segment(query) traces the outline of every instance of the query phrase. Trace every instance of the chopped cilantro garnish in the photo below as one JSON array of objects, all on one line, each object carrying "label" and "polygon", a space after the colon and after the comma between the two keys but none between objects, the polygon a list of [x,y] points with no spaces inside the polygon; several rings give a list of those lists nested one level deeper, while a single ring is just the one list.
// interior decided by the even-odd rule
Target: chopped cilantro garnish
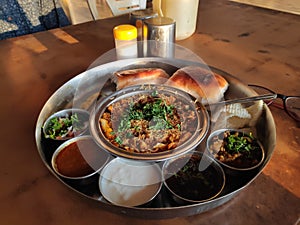
[{"label": "chopped cilantro garnish", "polygon": [[229,134],[225,139],[226,143],[225,147],[228,152],[231,153],[237,153],[241,152],[246,153],[251,151],[257,146],[253,144],[254,140],[253,136],[250,134],[251,135],[246,135],[244,134],[240,136],[236,133],[232,134]]},{"label": "chopped cilantro garnish", "polygon": [[56,117],[52,118],[46,128],[46,136],[44,137],[48,138],[57,139],[68,136],[71,133],[75,132],[83,128],[84,124],[81,122],[80,121],[77,114],[76,113],[70,116],[60,117]]},{"label": "chopped cilantro garnish", "polygon": [[[157,130],[162,129],[169,129],[173,128],[170,123],[169,121],[169,117],[174,114],[173,113],[174,107],[173,105],[169,105],[164,101],[160,98],[149,96],[150,99],[144,103],[140,103],[140,102],[131,105],[129,109],[125,114],[125,115],[121,120],[118,129],[119,133],[120,132],[127,130],[131,127],[131,121],[134,120],[144,120],[151,121],[151,126],[148,128]],[[180,128],[180,126],[178,127],[176,128]]]}]

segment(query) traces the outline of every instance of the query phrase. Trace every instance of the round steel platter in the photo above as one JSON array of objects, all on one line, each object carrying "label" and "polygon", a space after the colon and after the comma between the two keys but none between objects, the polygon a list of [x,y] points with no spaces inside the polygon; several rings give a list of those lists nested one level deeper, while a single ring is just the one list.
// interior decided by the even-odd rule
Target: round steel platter
[{"label": "round steel platter", "polygon": [[[254,180],[262,171],[270,159],[275,147],[276,137],[276,133],[275,126],[272,115],[268,107],[264,104],[262,114],[256,125],[257,136],[264,146],[266,158],[260,168],[253,173],[238,177],[226,177],[226,184],[224,189],[218,197],[209,201],[197,204],[177,205],[172,199],[163,187],[160,192],[151,203],[138,207],[122,207],[111,204],[104,200],[98,188],[98,179],[96,178],[88,183],[74,183],[60,177],[55,173],[51,166],[51,158],[53,153],[60,143],[48,140],[43,137],[42,126],[45,120],[52,114],[62,109],[69,108],[79,108],[91,110],[96,101],[101,101],[101,98],[115,91],[115,86],[110,79],[114,71],[126,69],[145,68],[161,68],[171,75],[179,68],[190,65],[196,65],[201,66],[201,63],[173,59],[151,58],[141,58],[139,59],[129,59],[112,62],[97,66],[78,75],[70,80],[59,88],[47,101],[41,111],[36,124],[35,137],[38,151],[43,162],[52,173],[58,179],[69,188],[83,196],[97,202],[103,208],[112,212],[124,214],[130,216],[155,219],[169,218],[181,216],[185,216],[197,214],[214,208],[227,202],[235,196]],[[229,88],[226,93],[225,98],[252,96],[255,92],[232,75],[218,69],[210,67],[211,70],[220,74],[230,83]]]}]

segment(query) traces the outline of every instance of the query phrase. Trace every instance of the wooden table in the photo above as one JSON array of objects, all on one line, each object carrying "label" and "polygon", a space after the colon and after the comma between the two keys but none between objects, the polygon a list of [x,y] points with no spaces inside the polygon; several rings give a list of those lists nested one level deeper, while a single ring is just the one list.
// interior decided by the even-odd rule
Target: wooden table
[{"label": "wooden table", "polygon": [[[273,156],[263,172],[243,191],[236,197],[224,205],[213,210],[193,216],[159,220],[145,220],[141,218],[131,218],[121,213],[115,214],[101,208],[93,201],[86,199],[69,189],[56,179],[44,165],[37,151],[34,138],[35,124],[40,111],[47,100],[61,85],[76,75],[84,71],[101,55],[114,47],[112,29],[116,25],[128,22],[128,15],[48,31],[6,40],[0,42],[0,70],[1,78],[0,87],[1,109],[0,113],[1,129],[0,209],[1,213],[0,223],[4,225],[23,224],[108,224],[224,224],[236,225],[245,224],[292,224],[299,224],[300,208],[300,163],[300,127],[282,110],[271,106],[277,129],[277,143]],[[197,31],[192,37],[176,43],[198,54],[206,63],[232,74],[246,84],[251,83],[259,84],[287,95],[300,95],[300,17],[237,4],[223,0],[214,1],[202,0],[200,4]]]}]

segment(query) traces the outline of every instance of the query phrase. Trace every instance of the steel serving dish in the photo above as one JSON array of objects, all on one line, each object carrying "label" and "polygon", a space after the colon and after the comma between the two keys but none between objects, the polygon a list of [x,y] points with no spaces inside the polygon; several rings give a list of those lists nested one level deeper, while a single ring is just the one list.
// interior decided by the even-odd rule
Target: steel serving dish
[{"label": "steel serving dish", "polygon": [[[271,113],[269,109],[265,104],[263,107],[263,112],[254,128],[257,132],[256,137],[261,141],[265,151],[265,158],[262,164],[252,173],[245,176],[231,177],[226,177],[226,184],[221,194],[216,198],[209,201],[194,204],[178,205],[168,196],[164,187],[163,187],[158,195],[147,205],[140,207],[128,207],[118,206],[108,203],[102,196],[98,187],[98,178],[87,186],[75,185],[60,177],[54,172],[51,166],[51,158],[55,149],[57,148],[56,143],[50,142],[43,137],[42,126],[44,122],[49,116],[57,111],[67,108],[81,108],[90,111],[95,107],[96,103],[115,91],[115,86],[110,80],[112,73],[119,70],[139,68],[145,67],[150,68],[156,67],[164,69],[167,73],[172,74],[179,68],[190,65],[204,66],[201,63],[195,62],[172,59],[159,58],[141,58],[139,59],[127,59],[113,62],[97,66],[76,76],[61,86],[48,100],[43,107],[37,120],[35,134],[37,149],[43,162],[46,166],[62,183],[82,196],[98,202],[99,206],[111,212],[124,214],[130,216],[155,219],[169,218],[181,216],[185,216],[197,214],[212,209],[229,201],[239,193],[255,179],[262,171],[270,159],[275,148],[276,136],[275,124]],[[225,99],[229,99],[233,97],[243,97],[252,96],[256,94],[253,90],[233,76],[216,68],[210,67],[211,70],[216,72],[225,77],[230,85],[226,93]],[[200,145],[195,149],[201,151]]]},{"label": "steel serving dish", "polygon": [[[209,118],[207,110],[191,96],[185,92],[173,87],[162,85],[152,85],[140,85],[124,88],[108,96],[98,103],[95,106],[91,113],[90,120],[90,131],[96,142],[110,153],[123,158],[146,161],[162,161],[185,153],[193,150],[195,146],[199,145],[207,133],[209,128]],[[99,120],[105,111],[109,106],[113,106],[114,103],[122,101],[124,99],[131,99],[135,96],[137,101],[140,96],[147,96],[155,94],[156,95],[161,94],[165,96],[170,96],[175,98],[191,111],[186,114],[195,113],[195,118],[193,122],[194,127],[192,129],[191,124],[186,129],[182,126],[181,132],[187,131],[192,133],[190,137],[180,143],[174,149],[162,151],[157,152],[145,153],[127,151],[113,144],[105,137],[104,133],[99,124]],[[179,115],[183,115],[188,109],[176,108]],[[124,110],[123,115],[127,116],[130,113]],[[125,134],[129,135],[130,131]],[[125,107],[124,103],[122,106]]]}]

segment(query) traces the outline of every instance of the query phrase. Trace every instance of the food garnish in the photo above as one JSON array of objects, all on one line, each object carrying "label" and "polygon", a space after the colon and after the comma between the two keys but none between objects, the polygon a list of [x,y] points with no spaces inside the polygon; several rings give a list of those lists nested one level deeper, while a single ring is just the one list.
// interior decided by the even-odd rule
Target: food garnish
[{"label": "food garnish", "polygon": [[84,122],[79,119],[77,113],[75,113],[71,115],[67,115],[63,117],[56,117],[52,118],[46,128],[46,133],[45,137],[48,138],[57,139],[61,139],[65,137],[73,137],[76,132],[79,131],[84,128]]},{"label": "food garnish", "polygon": [[239,135],[239,132],[235,132],[234,134],[230,134],[229,130],[224,133],[224,140],[223,138],[224,147],[228,152],[232,154],[237,153],[247,153],[249,156],[250,151],[255,150],[253,149],[258,148],[260,147],[256,145],[252,145],[255,140],[252,134],[246,135],[244,133],[241,135]]},{"label": "food garnish", "polygon": [[[128,112],[122,119],[119,127],[117,132],[121,132],[131,128],[131,121],[137,121],[142,120],[151,121],[149,125],[149,129],[152,130],[171,129],[175,127],[171,123],[171,119],[173,119],[176,112],[174,105],[168,104],[167,105],[166,101],[160,98],[151,96],[147,96],[146,98],[140,99],[137,103],[132,105],[128,111]],[[140,128],[137,123],[137,125],[135,128],[137,132],[141,129]],[[180,120],[177,120],[175,126],[180,124]]]},{"label": "food garnish", "polygon": [[240,168],[244,168],[253,166],[259,163],[262,158],[262,154],[261,147],[258,143],[257,139],[253,136],[252,132],[248,134],[240,131],[234,131],[226,130],[220,134],[213,137],[210,144],[210,150],[216,159],[228,165]]},{"label": "food garnish", "polygon": [[[179,142],[190,137],[196,126],[196,114],[192,109],[174,96],[168,96],[155,91],[150,94],[142,94],[125,98],[115,102],[106,109],[100,119],[100,125],[105,136],[112,144],[125,150],[131,152],[147,153],[154,152],[159,152],[176,148],[178,146]],[[188,126],[189,131],[186,130]]]}]

